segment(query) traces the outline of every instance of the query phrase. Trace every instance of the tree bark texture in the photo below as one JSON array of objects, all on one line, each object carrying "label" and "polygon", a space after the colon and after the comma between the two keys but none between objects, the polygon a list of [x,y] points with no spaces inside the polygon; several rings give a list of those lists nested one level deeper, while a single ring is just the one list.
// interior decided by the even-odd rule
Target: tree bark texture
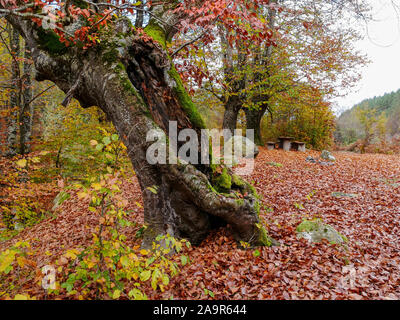
[{"label": "tree bark texture", "polygon": [[21,103],[20,88],[20,70],[19,63],[18,59],[20,54],[20,42],[19,44],[20,37],[19,33],[17,29],[11,26],[10,35],[10,48],[12,56],[11,73],[11,87],[10,94],[9,113],[7,123],[7,141],[6,156],[11,157],[15,156],[17,152],[18,115],[19,108]]}]

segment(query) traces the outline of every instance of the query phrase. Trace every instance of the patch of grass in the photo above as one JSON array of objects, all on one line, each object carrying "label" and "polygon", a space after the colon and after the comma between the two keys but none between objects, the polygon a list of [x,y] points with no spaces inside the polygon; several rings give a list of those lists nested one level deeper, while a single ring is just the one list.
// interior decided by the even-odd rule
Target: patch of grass
[{"label": "patch of grass", "polygon": [[268,165],[280,168],[281,167],[282,167],[284,166],[280,163],[272,162],[268,162],[267,165]]}]

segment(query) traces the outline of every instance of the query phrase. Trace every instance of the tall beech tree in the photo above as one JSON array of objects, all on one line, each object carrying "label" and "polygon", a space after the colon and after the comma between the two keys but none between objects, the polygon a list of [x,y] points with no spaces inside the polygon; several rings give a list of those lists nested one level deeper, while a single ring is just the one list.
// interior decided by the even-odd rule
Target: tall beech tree
[{"label": "tall beech tree", "polygon": [[[223,128],[234,130],[240,109],[245,112],[247,129],[254,129],[256,143],[262,145],[261,122],[266,112],[274,119],[274,110],[281,107],[280,99],[286,102],[288,93],[302,92],[301,88],[308,86],[323,94],[327,102],[331,97],[342,96],[357,83],[360,74],[359,69],[367,60],[353,48],[352,43],[360,38],[352,25],[342,23],[348,8],[339,3],[320,0],[312,1],[270,0],[268,6],[255,8],[268,26],[269,31],[273,33],[274,46],[269,40],[242,45],[239,41],[226,41],[227,36],[222,33],[219,51],[222,57],[220,66],[215,66],[216,55],[209,55],[207,65],[212,73],[212,79],[218,78],[218,74],[224,74],[220,87],[209,83],[208,88],[222,103],[225,109]],[[308,101],[300,95],[293,100],[299,100]],[[224,32],[232,35],[232,31]],[[248,32],[253,32],[249,27]],[[238,21],[238,25],[244,22]]]},{"label": "tall beech tree", "polygon": [[[303,96],[303,87],[312,87],[311,91],[316,93],[315,100],[320,100],[320,94],[327,102],[331,98],[345,95],[349,90],[355,86],[360,78],[359,67],[367,62],[364,56],[354,49],[353,43],[362,37],[352,25],[342,23],[343,19],[349,18],[345,7],[339,2],[332,3],[322,0],[307,1],[280,0],[275,2],[283,10],[281,15],[276,14],[276,10],[269,9],[267,17],[270,29],[274,30],[278,45],[276,47],[266,46],[256,56],[255,66],[263,66],[262,70],[258,67],[254,73],[253,82],[256,84],[249,94],[252,104],[251,108],[245,108],[247,127],[255,130],[255,142],[262,144],[261,129],[261,121],[267,109],[273,121],[274,105],[282,106],[281,100],[286,102],[288,94],[297,92],[300,94],[292,96],[294,104],[299,101],[298,105],[307,104],[309,97]],[[360,1],[359,6],[360,10],[364,10],[365,4]],[[278,77],[281,81],[267,81]],[[322,101],[322,105],[326,104]]]},{"label": "tall beech tree", "polygon": [[[196,28],[205,28],[217,19],[234,28],[232,21],[239,19],[247,21],[265,37],[265,26],[254,12],[246,9],[247,1],[177,1],[147,2],[145,16],[148,21],[144,29],[135,29],[132,20],[136,12],[145,9],[137,3],[123,1],[62,1],[0,0],[0,12],[25,39],[34,63],[36,80],[50,80],[67,94],[62,104],[67,104],[73,98],[77,99],[83,108],[99,106],[114,124],[126,147],[141,187],[144,204],[144,219],[147,226],[143,245],[148,247],[158,234],[168,233],[173,236],[187,238],[195,244],[200,242],[214,226],[228,223],[235,238],[253,245],[271,245],[272,241],[261,224],[259,215],[260,205],[254,187],[227,170],[212,164],[195,165],[180,163],[173,165],[149,164],[146,158],[146,152],[151,142],[145,142],[148,131],[157,128],[167,133],[169,121],[176,121],[179,130],[190,128],[197,131],[200,139],[200,129],[205,128],[202,119],[186,90],[182,81],[171,60],[168,49],[173,38],[179,32],[184,33]],[[268,1],[253,1],[251,5],[264,4]],[[236,32],[245,38],[247,34],[237,28]]]}]

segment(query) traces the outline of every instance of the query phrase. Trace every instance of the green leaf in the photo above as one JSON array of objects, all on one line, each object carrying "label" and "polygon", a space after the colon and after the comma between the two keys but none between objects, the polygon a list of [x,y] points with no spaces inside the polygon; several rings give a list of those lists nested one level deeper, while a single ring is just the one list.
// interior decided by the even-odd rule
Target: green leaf
[{"label": "green leaf", "polygon": [[104,137],[102,140],[103,143],[105,143],[103,144],[107,146],[108,145],[112,142],[111,141],[110,137]]},{"label": "green leaf", "polygon": [[128,293],[129,297],[133,297],[134,300],[146,300],[147,297],[139,290],[135,288],[133,289]]},{"label": "green leaf", "polygon": [[169,279],[168,275],[164,274],[162,276],[162,282],[166,287],[169,283]]},{"label": "green leaf", "polygon": [[255,250],[253,253],[254,258],[255,257],[259,257],[261,253],[260,252],[259,250]]},{"label": "green leaf", "polygon": [[184,255],[182,255],[181,258],[181,263],[184,267],[188,262],[188,257]]},{"label": "green leaf", "polygon": [[150,279],[151,275],[151,271],[149,270],[145,271],[143,271],[140,275],[140,280],[142,281],[146,281]]},{"label": "green leaf", "polygon": [[120,259],[121,264],[123,267],[127,267],[129,265],[130,261],[128,257],[126,256],[122,256]]},{"label": "green leaf", "polygon": [[117,289],[118,290],[115,290],[112,296],[113,299],[119,299],[121,294],[121,291]]},{"label": "green leaf", "polygon": [[113,134],[111,137],[112,141],[116,142],[117,140],[118,142],[119,136],[117,134]]},{"label": "green leaf", "polygon": [[63,202],[67,200],[71,197],[69,193],[62,191],[56,196],[56,197],[53,201],[54,206],[53,206],[52,210],[54,210],[60,206]]}]

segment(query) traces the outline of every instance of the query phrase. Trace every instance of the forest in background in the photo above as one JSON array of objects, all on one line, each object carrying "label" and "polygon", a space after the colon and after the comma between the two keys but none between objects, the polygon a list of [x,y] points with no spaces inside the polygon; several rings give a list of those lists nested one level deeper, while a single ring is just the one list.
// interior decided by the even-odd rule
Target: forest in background
[{"label": "forest in background", "polygon": [[399,151],[400,125],[400,90],[386,94],[385,95],[364,100],[350,109],[345,111],[338,117],[336,126],[335,139],[339,145],[345,146],[352,151],[360,151],[366,149],[370,152],[390,152]]}]

